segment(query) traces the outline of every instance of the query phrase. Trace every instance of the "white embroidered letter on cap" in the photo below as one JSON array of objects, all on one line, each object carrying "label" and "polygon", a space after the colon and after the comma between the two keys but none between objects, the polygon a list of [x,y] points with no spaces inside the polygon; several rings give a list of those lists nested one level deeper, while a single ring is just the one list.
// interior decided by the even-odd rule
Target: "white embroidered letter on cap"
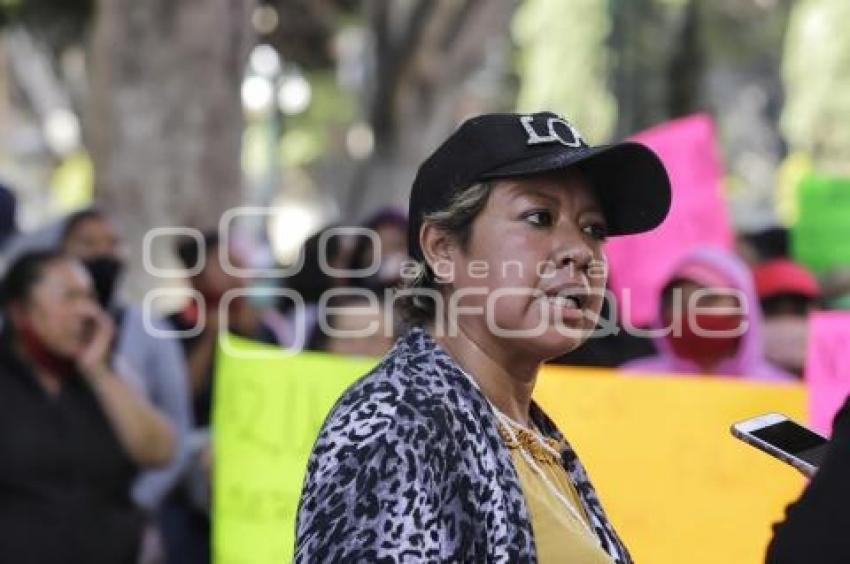
[{"label": "white embroidered letter on cap", "polygon": [[[547,120],[548,135],[540,135],[535,129],[533,124],[534,116],[526,115],[519,118],[528,135],[527,144],[532,145],[546,143],[558,142],[570,147],[582,147],[583,140],[580,134],[569,122],[562,118],[552,117]],[[555,128],[556,123],[564,126],[569,134],[569,138],[565,139]]]}]

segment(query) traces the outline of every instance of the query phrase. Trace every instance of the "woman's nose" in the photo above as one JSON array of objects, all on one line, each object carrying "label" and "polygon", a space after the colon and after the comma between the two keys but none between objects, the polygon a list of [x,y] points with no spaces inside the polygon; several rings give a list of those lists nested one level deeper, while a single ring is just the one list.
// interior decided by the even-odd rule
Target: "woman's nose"
[{"label": "woman's nose", "polygon": [[569,239],[571,240],[562,242],[555,254],[555,264],[560,268],[567,268],[571,267],[583,271],[587,270],[594,258],[594,254],[587,244],[583,240]]}]

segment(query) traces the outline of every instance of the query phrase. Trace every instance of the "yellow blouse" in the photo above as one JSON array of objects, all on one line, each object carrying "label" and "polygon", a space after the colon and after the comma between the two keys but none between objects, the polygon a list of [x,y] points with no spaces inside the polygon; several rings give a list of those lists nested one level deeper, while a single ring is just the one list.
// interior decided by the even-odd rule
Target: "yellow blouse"
[{"label": "yellow blouse", "polygon": [[[567,563],[572,564],[611,564],[612,560],[601,547],[595,534],[588,527],[589,520],[573,484],[559,459],[541,445],[531,432],[517,428],[511,428],[513,435],[500,423],[499,432],[510,452],[530,514],[531,522],[538,562],[545,564]],[[576,509],[583,522],[579,522],[576,517],[552,491],[522,453],[521,448],[529,455],[539,469],[545,473],[549,483]],[[556,440],[546,438],[547,443],[559,451]]]}]

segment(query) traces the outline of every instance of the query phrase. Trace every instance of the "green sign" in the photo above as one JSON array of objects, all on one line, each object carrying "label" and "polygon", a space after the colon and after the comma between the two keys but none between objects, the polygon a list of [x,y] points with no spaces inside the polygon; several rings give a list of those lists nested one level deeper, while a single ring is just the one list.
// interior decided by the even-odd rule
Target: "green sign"
[{"label": "green sign", "polygon": [[307,461],[315,439],[327,413],[344,390],[377,364],[374,359],[359,359],[314,353],[286,356],[278,349],[229,336],[223,341],[216,364],[214,413],[213,546],[216,564],[261,564],[290,562],[293,554],[295,518]]},{"label": "green sign", "polygon": [[850,267],[850,178],[833,178],[810,175],[802,181],[798,191],[799,205],[799,217],[791,233],[791,241],[792,253],[795,259],[817,273],[824,273],[837,267]]}]

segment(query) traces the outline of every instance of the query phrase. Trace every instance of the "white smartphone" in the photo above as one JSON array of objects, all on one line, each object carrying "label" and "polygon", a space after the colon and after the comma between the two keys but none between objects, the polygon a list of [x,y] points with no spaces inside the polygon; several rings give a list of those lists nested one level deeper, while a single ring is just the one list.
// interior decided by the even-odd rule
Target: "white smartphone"
[{"label": "white smartphone", "polygon": [[820,465],[827,447],[828,439],[791,420],[784,415],[777,413],[770,413],[733,424],[731,430],[733,436],[789,464],[808,477],[813,476]]}]

